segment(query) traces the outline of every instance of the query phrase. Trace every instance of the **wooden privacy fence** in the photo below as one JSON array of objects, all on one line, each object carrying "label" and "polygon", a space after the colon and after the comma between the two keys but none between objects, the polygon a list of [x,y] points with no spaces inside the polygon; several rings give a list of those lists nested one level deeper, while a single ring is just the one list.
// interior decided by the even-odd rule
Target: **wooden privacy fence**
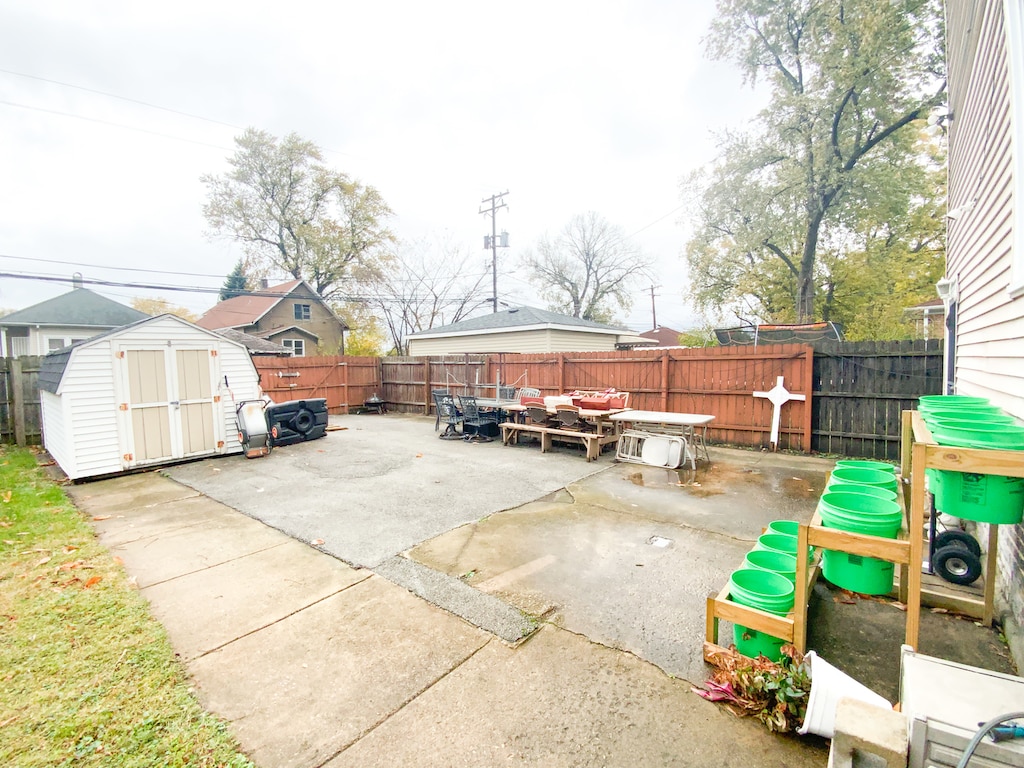
[{"label": "wooden privacy fence", "polygon": [[381,391],[380,368],[380,358],[371,357],[329,356],[325,357],[254,357],[253,361],[260,376],[260,384],[266,394],[276,402],[304,399],[326,398],[329,413],[348,413],[351,407],[362,407],[365,400]]},{"label": "wooden privacy fence", "polygon": [[38,387],[38,375],[42,358],[37,356],[25,356],[16,358],[0,358],[0,443],[14,443],[20,446],[41,444],[42,438],[40,397]]},{"label": "wooden privacy fence", "polygon": [[899,459],[902,411],[914,409],[918,396],[941,393],[943,380],[942,340],[924,341],[868,342],[836,342],[815,344],[811,448],[817,452],[891,460]]},{"label": "wooden privacy fence", "polygon": [[[893,460],[898,459],[902,410],[912,409],[920,395],[941,393],[943,367],[941,341],[929,341],[828,343],[814,345],[773,345],[580,353],[462,355],[412,358],[337,357],[253,358],[264,390],[276,401],[324,397],[331,413],[346,413],[377,393],[392,410],[431,413],[433,389],[493,397],[495,384],[537,387],[545,396],[569,391],[615,388],[631,393],[631,408],[715,414],[709,437],[713,442],[756,447],[768,447],[773,407],[767,400],[753,397],[753,392],[770,390],[781,375],[788,391],[807,396],[810,402],[791,401],[782,407],[779,448]],[[0,360],[0,442],[41,443],[41,419],[38,388],[39,356]]]},{"label": "wooden privacy fence", "polygon": [[[807,395],[811,392],[813,351],[806,345],[775,345],[759,347],[729,347],[702,349],[668,349],[575,353],[463,355],[443,357],[387,358],[382,361],[383,394],[391,408],[429,413],[433,389],[447,389],[455,394],[475,393],[493,397],[495,384],[537,387],[544,396],[570,391],[615,388],[630,393],[630,408],[715,414],[709,437],[713,441],[746,446],[768,446],[773,407],[766,399],[753,397],[753,392],[771,390],[781,375],[789,392]],[[810,403],[793,401],[782,408],[779,448],[810,451],[811,436]]]}]

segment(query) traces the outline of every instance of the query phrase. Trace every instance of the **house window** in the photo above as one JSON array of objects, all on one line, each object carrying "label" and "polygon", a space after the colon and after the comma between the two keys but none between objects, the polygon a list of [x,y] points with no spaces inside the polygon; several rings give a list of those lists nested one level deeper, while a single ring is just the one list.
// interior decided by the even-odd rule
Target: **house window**
[{"label": "house window", "polygon": [[66,337],[47,337],[47,348],[49,352],[57,351],[78,342],[82,341],[82,338]]},{"label": "house window", "polygon": [[283,346],[292,350],[293,356],[304,356],[304,341],[301,339],[283,339],[281,342]]},{"label": "house window", "polygon": [[294,320],[303,320],[307,321],[311,319],[311,304],[304,304],[296,303],[294,306]]}]

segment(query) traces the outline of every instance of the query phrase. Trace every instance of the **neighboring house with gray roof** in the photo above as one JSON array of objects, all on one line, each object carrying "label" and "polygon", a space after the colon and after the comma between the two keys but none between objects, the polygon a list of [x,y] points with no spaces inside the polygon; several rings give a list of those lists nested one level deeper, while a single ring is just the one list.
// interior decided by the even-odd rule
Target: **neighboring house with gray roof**
[{"label": "neighboring house with gray roof", "polygon": [[43,355],[116,328],[147,318],[146,314],[84,288],[76,288],[67,293],[0,317],[0,351],[3,357],[18,357],[28,355]]},{"label": "neighboring house with gray roof", "polygon": [[293,350],[277,343],[233,329],[221,329],[216,332],[226,338],[244,345],[251,356],[292,356]]},{"label": "neighboring house with gray roof", "polygon": [[453,354],[507,352],[528,353],[600,351],[651,345],[652,341],[641,338],[627,328],[607,325],[532,307],[523,306],[502,312],[483,315],[452,324],[421,331],[408,336],[409,354],[415,356],[433,356]]},{"label": "neighboring house with gray roof", "polygon": [[197,322],[200,327],[216,331],[232,329],[284,346],[295,356],[344,354],[344,332],[350,328],[304,280],[292,280],[279,285],[262,287],[257,291],[240,295],[218,303],[204,314]]}]

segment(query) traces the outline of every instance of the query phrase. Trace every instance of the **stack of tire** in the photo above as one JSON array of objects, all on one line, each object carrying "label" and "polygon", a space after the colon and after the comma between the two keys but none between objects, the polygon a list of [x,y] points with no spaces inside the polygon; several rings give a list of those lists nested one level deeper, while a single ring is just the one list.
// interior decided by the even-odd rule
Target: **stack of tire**
[{"label": "stack of tire", "polygon": [[325,435],[328,422],[326,399],[295,400],[268,405],[265,412],[272,445],[276,447],[317,439]]}]

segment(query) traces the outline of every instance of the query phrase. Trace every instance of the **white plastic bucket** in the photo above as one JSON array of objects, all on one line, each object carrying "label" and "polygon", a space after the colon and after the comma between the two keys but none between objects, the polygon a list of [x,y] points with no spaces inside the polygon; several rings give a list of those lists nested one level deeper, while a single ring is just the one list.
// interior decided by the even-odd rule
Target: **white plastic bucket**
[{"label": "white plastic bucket", "polygon": [[809,651],[804,657],[810,664],[811,687],[805,718],[798,732],[803,735],[810,732],[828,738],[833,738],[834,734],[836,706],[841,698],[851,698],[886,709],[892,710],[892,704],[881,696],[821,658],[813,651]]}]

